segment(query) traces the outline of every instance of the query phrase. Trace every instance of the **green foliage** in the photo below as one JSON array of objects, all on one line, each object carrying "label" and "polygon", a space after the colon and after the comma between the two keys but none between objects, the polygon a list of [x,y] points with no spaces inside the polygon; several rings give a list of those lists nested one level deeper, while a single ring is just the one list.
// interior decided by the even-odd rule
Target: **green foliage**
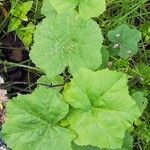
[{"label": "green foliage", "polygon": [[[7,103],[7,120],[3,127],[3,136],[9,146],[15,150],[35,149],[39,149],[43,148],[44,150],[55,149],[72,150],[71,143],[73,141],[80,146],[87,145],[96,146],[100,148],[116,149],[121,147],[123,144],[123,139],[125,135],[125,130],[132,125],[133,121],[138,118],[140,113],[135,101],[132,100],[128,93],[127,80],[126,75],[114,71],[110,71],[107,69],[95,72],[87,69],[81,69],[78,74],[76,74],[69,85],[65,89],[63,96],[56,90],[48,89],[42,86],[38,87],[31,95],[21,95]],[[62,126],[62,121],[67,119],[68,122],[67,126]],[[67,107],[69,103],[71,107]],[[68,103],[67,105],[64,101]]]},{"label": "green foliage", "polygon": [[129,63],[128,59],[119,59],[118,61],[114,62],[114,65],[116,69],[121,71],[123,69],[128,68],[129,64]]},{"label": "green foliage", "polygon": [[28,21],[27,13],[28,13],[32,6],[33,2],[32,1],[28,1],[30,2],[26,2],[21,4],[16,3],[14,7],[13,5],[10,11],[10,12],[12,16],[12,17],[9,24],[8,28],[8,32],[11,32],[18,29],[21,25],[22,27],[22,23],[20,22],[24,21]]},{"label": "green foliage", "polygon": [[143,33],[144,39],[147,43],[148,42],[150,41],[150,22],[148,21],[146,22],[142,25],[140,29],[141,29],[142,35]]},{"label": "green foliage", "polygon": [[73,149],[74,150],[102,150],[100,148],[91,146],[79,146],[73,143],[72,147]]},{"label": "green foliage", "polygon": [[[124,138],[123,144],[121,148],[121,150],[133,150],[133,138],[130,134],[126,132],[126,134]],[[119,150],[118,148],[117,150]]]},{"label": "green foliage", "polygon": [[19,27],[20,25],[21,27],[21,20],[15,17],[11,19],[8,27],[8,32],[11,32],[18,29]]},{"label": "green foliage", "polygon": [[[96,23],[92,20],[86,21],[76,15],[75,11],[58,15],[50,11],[51,15],[44,19],[42,23],[37,26],[34,36],[34,43],[31,50],[30,55],[31,58],[36,65],[45,71],[46,75],[50,77],[56,76],[64,71],[65,67],[69,66],[71,73],[75,73],[79,68],[83,67],[95,70],[100,66],[102,61],[101,58],[101,54],[100,50],[102,45],[103,39],[101,31]],[[45,60],[49,60],[46,64]],[[47,32],[40,32],[45,31]]]},{"label": "green foliage", "polygon": [[[133,137],[128,133],[127,132],[124,138],[122,147],[119,149],[112,149],[115,150],[133,150]],[[73,150],[108,150],[106,149],[101,149],[97,147],[89,146],[78,146],[75,144],[72,145]]]},{"label": "green foliage", "polygon": [[128,58],[128,57],[133,55],[137,53],[138,49],[138,45],[137,45],[138,43],[141,39],[141,34],[138,30],[134,29],[131,29],[128,25],[122,24],[124,25],[119,26],[114,30],[108,32],[108,37],[109,39],[112,43],[111,47],[111,51],[112,55],[116,55],[121,57],[122,58]]},{"label": "green foliage", "polygon": [[12,149],[17,150],[30,150],[34,149],[35,150],[42,149],[47,150],[51,149],[56,150],[71,150],[71,142],[74,136],[73,135],[68,129],[63,128],[59,125],[59,121],[64,118],[67,114],[69,110],[69,109],[68,105],[66,103],[62,102],[62,98],[57,91],[53,90],[47,89],[45,87],[41,87],[36,89],[36,91],[30,95],[23,96],[23,95],[17,97],[7,104],[7,121],[4,125],[3,128],[4,132],[3,134],[8,144]]},{"label": "green foliage", "polygon": [[32,38],[34,30],[34,26],[31,22],[29,23],[25,26],[22,24],[22,21],[28,21],[27,13],[29,12],[31,8],[33,3],[32,1],[27,1],[29,2],[20,3],[22,4],[17,3],[16,5],[11,8],[10,12],[12,16],[10,20],[8,28],[8,32],[16,31],[16,32],[18,36],[22,41],[26,47],[29,47],[30,46],[32,42]]},{"label": "green foliage", "polygon": [[126,129],[131,126],[133,122],[140,115],[139,110],[135,103],[131,98],[128,93],[127,80],[126,75],[108,70],[104,70],[96,72],[91,71],[86,69],[82,69],[79,73],[75,75],[72,81],[68,90],[64,92],[65,101],[73,107],[68,117],[68,120],[70,124],[70,128],[75,131],[76,131],[78,135],[76,139],[75,138],[75,143],[79,145],[91,145],[96,146],[102,148],[109,148],[113,149],[121,147],[125,132]]},{"label": "green foliage", "polygon": [[71,10],[77,8],[78,8],[80,16],[85,19],[88,19],[92,17],[96,17],[103,13],[104,12],[106,8],[106,4],[105,0],[91,0],[93,1],[89,0],[50,0],[50,1],[52,5],[52,7],[54,7],[59,13],[63,13],[64,12],[69,10],[67,9]]},{"label": "green foliage", "polygon": [[[32,94],[26,95],[20,95],[7,103],[7,119],[3,129],[3,135],[9,147],[15,150],[29,150],[33,149],[56,150],[132,150],[133,144],[133,138],[128,132],[130,126],[133,130],[133,122],[138,127],[136,133],[139,133],[144,141],[149,142],[149,129],[147,122],[143,126],[138,124],[140,116],[146,108],[148,102],[142,92],[136,92],[130,97],[128,89],[128,76],[122,72],[112,71],[106,69],[112,59],[117,60],[111,69],[115,69],[126,72],[130,66],[128,58],[137,53],[138,49],[138,43],[141,38],[141,33],[135,29],[130,28],[127,24],[119,26],[114,30],[108,32],[108,39],[112,42],[109,50],[105,40],[106,46],[102,46],[103,38],[99,25],[90,17],[97,17],[105,11],[105,0],[44,0],[41,11],[45,17],[37,26],[34,35],[34,42],[30,53],[30,57],[37,67],[41,68],[46,73],[37,82],[38,87]],[[28,19],[27,15],[31,8],[33,2],[23,0],[24,3],[18,4],[10,11],[12,15],[8,29],[9,32],[15,31],[24,44],[29,47],[32,42],[32,35],[34,31],[34,26]],[[138,75],[146,76],[146,80],[148,83],[149,74],[147,71],[149,67],[144,64],[144,67],[138,67],[137,70],[131,69],[135,73],[138,69]],[[67,76],[69,80],[65,80],[66,76],[65,72],[67,72]],[[26,26],[21,23],[25,20]],[[119,59],[114,57],[114,55],[119,56]]]},{"label": "green foliage", "polygon": [[135,132],[135,136],[136,135],[138,140],[142,140],[143,142],[144,143],[145,143],[143,146],[145,150],[149,150],[150,138],[150,128],[149,124],[145,121],[143,121],[139,119],[134,123],[138,126],[137,127],[134,132]]},{"label": "green foliage", "polygon": [[145,98],[143,93],[139,91],[134,93],[133,93],[132,97],[136,102],[141,112],[141,114],[144,110],[145,109],[146,109],[148,102],[149,101]]},{"label": "green foliage", "polygon": [[139,71],[139,72],[143,77],[144,82],[145,82],[149,83],[150,81],[150,66],[143,63],[142,63],[137,66],[137,67]]},{"label": "green foliage", "polygon": [[18,36],[23,42],[26,47],[29,47],[31,45],[34,31],[35,30],[35,26],[31,23],[30,23],[25,27],[23,27],[23,26],[17,29],[16,32]]},{"label": "green foliage", "polygon": [[52,7],[56,9],[58,13],[62,13],[66,11],[74,9],[78,4],[79,2],[79,0],[50,0],[50,2],[52,6]]},{"label": "green foliage", "polygon": [[32,1],[27,1],[29,2],[25,2],[21,4],[17,3],[14,8],[13,6],[11,10],[12,11],[10,11],[12,15],[13,16],[20,19],[20,20],[27,21],[28,21],[28,20],[27,16],[26,16],[28,12],[31,8],[33,3]]}]

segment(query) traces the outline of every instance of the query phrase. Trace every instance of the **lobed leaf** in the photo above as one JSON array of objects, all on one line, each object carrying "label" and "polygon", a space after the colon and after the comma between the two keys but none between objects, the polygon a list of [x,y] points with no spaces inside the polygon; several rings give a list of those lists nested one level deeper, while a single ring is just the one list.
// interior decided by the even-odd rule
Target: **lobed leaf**
[{"label": "lobed leaf", "polygon": [[49,150],[49,149],[56,150],[71,150],[71,140],[72,142],[74,136],[71,132],[70,130],[63,128],[59,125],[59,121],[64,118],[67,114],[69,109],[68,105],[66,103],[62,102],[61,97],[59,97],[59,93],[56,91],[43,87],[39,87],[30,95],[21,95],[7,103],[7,118],[6,122],[3,127],[3,135],[9,147],[10,147],[15,150],[42,150],[40,149]]},{"label": "lobed leaf", "polygon": [[128,25],[122,24],[124,25],[119,26],[114,30],[108,32],[108,37],[111,42],[112,42],[112,46],[111,53],[115,55],[119,56],[123,58],[128,58],[128,57],[133,55],[137,53],[138,51],[138,43],[141,39],[141,32],[136,29],[131,29]]},{"label": "lobed leaf", "polygon": [[76,132],[78,136],[75,140],[76,145],[89,145],[96,146],[100,148],[104,148],[113,149],[121,148],[125,134],[126,129],[132,125],[133,121],[135,121],[139,116],[141,114],[134,100],[133,101],[128,92],[127,79],[126,74],[120,73],[114,71],[110,71],[107,69],[95,72],[87,69],[81,69],[74,77],[71,82],[70,86],[64,93],[65,101],[69,103],[72,107],[72,109],[68,116],[68,120],[70,124],[70,128]]},{"label": "lobed leaf", "polygon": [[37,26],[34,36],[34,43],[30,52],[30,56],[33,61],[37,66],[37,67],[42,68],[45,72],[50,78],[55,76],[63,72],[66,66],[68,66],[73,74],[80,68],[83,67],[94,70],[98,68],[102,63],[101,56],[101,48],[103,40],[103,37],[100,30],[98,24],[91,20],[86,21],[76,15],[74,11],[67,13],[58,15],[50,10],[52,16],[46,12],[48,16],[42,23]]},{"label": "lobed leaf", "polygon": [[92,17],[96,17],[103,13],[105,11],[106,7],[106,1],[104,0],[50,0],[52,7],[54,7],[57,11],[59,13],[68,12],[66,11],[74,9],[78,7],[80,16],[85,19],[90,19]]}]

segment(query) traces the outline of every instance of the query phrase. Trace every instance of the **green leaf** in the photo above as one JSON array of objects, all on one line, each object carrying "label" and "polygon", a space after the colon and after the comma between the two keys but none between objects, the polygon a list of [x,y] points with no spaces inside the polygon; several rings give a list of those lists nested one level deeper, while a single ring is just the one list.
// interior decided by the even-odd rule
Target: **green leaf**
[{"label": "green leaf", "polygon": [[102,150],[102,149],[95,147],[88,145],[90,146],[79,146],[73,143],[72,146],[73,150]]},{"label": "green leaf", "polygon": [[88,19],[91,17],[97,17],[103,13],[106,9],[106,1],[104,0],[79,0],[79,13],[83,18]]},{"label": "green leaf", "polygon": [[19,28],[21,24],[21,20],[19,18],[13,17],[15,18],[11,18],[8,28],[8,32],[11,32],[18,29]]},{"label": "green leaf", "polygon": [[124,138],[123,144],[121,149],[116,149],[119,150],[133,150],[133,138],[127,131],[126,134]]},{"label": "green leaf", "polygon": [[49,17],[50,17],[57,14],[56,10],[51,6],[51,4],[50,0],[44,0],[43,3],[43,4],[41,8],[41,13],[48,18]]},{"label": "green leaf", "polygon": [[116,55],[120,56],[122,58],[128,58],[128,57],[133,55],[137,53],[138,49],[138,45],[137,45],[138,43],[141,39],[141,32],[139,32],[139,31],[135,29],[131,29],[128,25],[123,24],[123,25],[117,27],[115,30],[111,31],[108,32],[108,37],[109,39],[112,43],[111,51]]},{"label": "green leaf", "polygon": [[33,39],[33,35],[35,28],[35,26],[31,23],[29,23],[26,27],[22,27],[16,30],[16,32],[18,36],[22,41],[26,47],[29,47],[31,44],[33,40],[31,39]]},{"label": "green leaf", "polygon": [[106,1],[104,0],[52,0],[50,1],[52,6],[53,7],[59,12],[57,13],[62,13],[67,11],[69,10],[76,9],[74,8],[79,7],[79,13],[82,18],[87,19],[91,18],[92,17],[96,17],[103,13],[105,11],[106,7]]},{"label": "green leaf", "polygon": [[30,52],[30,56],[33,61],[37,66],[37,67],[42,68],[45,72],[50,78],[55,76],[63,72],[66,66],[69,66],[71,73],[75,73],[79,68],[83,67],[95,70],[100,66],[102,62],[101,57],[101,50],[103,39],[101,32],[98,25],[93,20],[86,21],[81,18],[77,16],[75,12],[68,13],[64,14],[48,16],[42,23],[37,26],[34,36],[34,43]]},{"label": "green leaf", "polygon": [[132,97],[136,102],[141,112],[142,114],[145,108],[146,109],[148,102],[147,98],[145,98],[143,93],[139,91],[134,93],[133,92]]},{"label": "green leaf", "polygon": [[110,71],[107,69],[95,72],[85,69],[81,69],[74,77],[71,82],[70,88],[65,90],[64,95],[65,101],[69,103],[73,107],[68,117],[68,121],[70,122],[70,128],[76,132],[78,136],[75,140],[76,145],[89,145],[96,146],[100,148],[105,148],[112,149],[121,148],[125,134],[125,130],[132,125],[133,121],[134,121],[141,115],[137,105],[134,100],[130,97],[128,90],[127,82],[127,78],[125,74],[113,71]]},{"label": "green leaf", "polygon": [[27,21],[28,20],[27,16],[26,16],[30,9],[31,9],[33,2],[34,1],[30,1],[26,2],[21,3],[23,4],[18,4],[18,2],[15,6],[15,7],[12,8],[10,12],[11,12],[12,15],[22,20]]},{"label": "green leaf", "polygon": [[74,136],[70,130],[60,127],[59,122],[62,119],[68,114],[69,107],[66,103],[62,102],[62,99],[57,91],[52,90],[44,87],[39,87],[30,95],[21,95],[7,103],[7,118],[6,122],[3,127],[3,135],[9,147],[10,147],[15,150],[42,150],[40,149],[47,150],[51,149],[54,150],[72,150],[71,145],[71,140],[72,142]]},{"label": "green leaf", "polygon": [[79,1],[80,0],[50,0],[50,2],[53,8],[55,8],[58,13],[63,13],[67,11],[69,11],[73,9],[78,5]]},{"label": "green leaf", "polygon": [[[130,134],[126,132],[126,134],[124,138],[122,147],[118,149],[112,149],[115,150],[133,150],[133,138]],[[95,147],[88,145],[90,146],[77,146],[77,145],[73,143],[72,146],[73,150],[111,150],[109,149],[102,149]]]}]

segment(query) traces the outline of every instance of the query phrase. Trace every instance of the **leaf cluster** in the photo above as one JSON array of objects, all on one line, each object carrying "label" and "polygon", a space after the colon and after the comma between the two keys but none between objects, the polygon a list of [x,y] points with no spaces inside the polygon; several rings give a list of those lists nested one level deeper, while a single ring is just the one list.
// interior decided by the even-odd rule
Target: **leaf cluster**
[{"label": "leaf cluster", "polygon": [[[133,140],[130,134],[131,128],[134,122],[140,117],[147,105],[147,100],[142,93],[136,92],[130,97],[128,87],[128,77],[124,72],[111,71],[106,68],[108,64],[110,56],[117,56],[124,59],[129,58],[138,52],[138,43],[141,38],[141,33],[136,29],[134,29],[124,24],[118,27],[114,30],[108,32],[108,38],[110,42],[110,47],[103,46],[103,35],[99,25],[90,17],[96,17],[102,14],[106,8],[105,0],[95,0],[91,1],[85,0],[44,0],[41,11],[45,17],[42,22],[37,25],[34,34],[34,43],[31,49],[30,58],[38,67],[44,71],[45,75],[39,79],[38,83],[41,83],[33,93],[28,95],[20,95],[13,99],[7,103],[7,112],[8,110],[7,120],[3,128],[3,134],[4,138],[10,147],[15,150],[28,150],[32,149],[39,150],[43,149],[46,150],[50,149],[55,150],[127,150],[131,150],[133,145]],[[32,7],[19,5],[17,9],[11,11],[13,16],[12,21],[17,21],[15,28],[13,23],[13,27],[10,25],[9,29],[17,30],[20,25],[20,21],[27,19],[27,13]],[[64,88],[48,88],[43,85],[49,83],[61,85]],[[65,80],[64,73],[68,67],[69,82]],[[27,8],[21,16],[18,12],[23,7]],[[127,61],[119,62],[123,67],[128,65]],[[24,4],[31,5],[30,1]],[[31,36],[34,30],[30,30]]]}]

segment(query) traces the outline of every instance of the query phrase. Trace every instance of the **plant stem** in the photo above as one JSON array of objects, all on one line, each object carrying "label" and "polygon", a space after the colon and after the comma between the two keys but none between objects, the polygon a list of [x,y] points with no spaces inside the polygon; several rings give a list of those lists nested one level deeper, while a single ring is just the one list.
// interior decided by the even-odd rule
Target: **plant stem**
[{"label": "plant stem", "polygon": [[19,67],[29,69],[37,72],[41,74],[44,74],[44,71],[38,68],[29,66],[27,65],[25,65],[17,63],[5,61],[0,61],[0,64],[4,64],[2,65],[6,66]]}]

